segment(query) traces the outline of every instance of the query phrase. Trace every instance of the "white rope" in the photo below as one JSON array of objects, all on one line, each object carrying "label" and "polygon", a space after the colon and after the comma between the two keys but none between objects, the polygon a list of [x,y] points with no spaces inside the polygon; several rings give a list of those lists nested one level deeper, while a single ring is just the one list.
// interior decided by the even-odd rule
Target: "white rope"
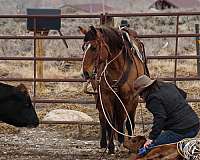
[{"label": "white rope", "polygon": [[[123,136],[126,136],[126,137],[131,137],[132,139],[133,135],[132,136],[125,134],[117,130],[111,123],[109,120],[105,112],[105,110],[102,102],[102,97],[101,97],[101,89],[100,89],[100,85],[99,85],[99,97],[100,97],[101,107],[102,107],[102,111],[103,111],[103,113],[109,125],[110,125],[111,128],[116,132],[119,134],[123,135]],[[131,123],[131,122],[130,122]],[[132,124],[131,125],[132,125]]]},{"label": "white rope", "polygon": [[[132,135],[134,134],[133,129],[133,128],[130,117],[128,113],[124,104],[120,98],[117,94],[112,88],[108,82],[106,78],[105,71],[104,74],[105,81],[108,86],[118,99],[122,105],[126,114],[128,119],[130,123],[131,131]],[[133,137],[134,136],[132,136],[132,137]]]},{"label": "white rope", "polygon": [[[105,73],[107,68],[110,63],[111,63],[121,54],[122,50],[121,50],[118,55],[109,62],[108,61],[108,64],[106,60],[106,64],[101,74],[99,82],[99,87],[98,89],[100,97],[100,101],[102,109],[102,110],[107,121],[111,128],[116,132],[124,136],[129,137],[133,137],[133,130],[132,123],[129,116],[125,106],[120,98],[117,94],[112,88],[108,82],[106,78],[106,73]],[[131,130],[132,134],[132,136],[125,134],[119,131],[112,125],[107,116],[105,112],[105,110],[103,104],[101,95],[101,91],[100,84],[101,78],[104,74],[105,81],[108,86],[118,99],[122,105],[125,111],[127,116],[130,123]]]},{"label": "white rope", "polygon": [[185,159],[190,160],[200,160],[200,138],[186,138],[188,139],[183,139],[183,140],[178,142],[177,145],[177,149],[178,151]]}]

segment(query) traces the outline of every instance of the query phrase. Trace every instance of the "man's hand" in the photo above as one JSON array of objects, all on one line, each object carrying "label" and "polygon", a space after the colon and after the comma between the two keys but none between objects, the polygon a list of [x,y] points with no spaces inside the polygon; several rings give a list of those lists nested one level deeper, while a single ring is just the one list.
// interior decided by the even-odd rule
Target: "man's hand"
[{"label": "man's hand", "polygon": [[154,140],[148,139],[147,139],[144,145],[145,148],[147,148],[153,141]]}]

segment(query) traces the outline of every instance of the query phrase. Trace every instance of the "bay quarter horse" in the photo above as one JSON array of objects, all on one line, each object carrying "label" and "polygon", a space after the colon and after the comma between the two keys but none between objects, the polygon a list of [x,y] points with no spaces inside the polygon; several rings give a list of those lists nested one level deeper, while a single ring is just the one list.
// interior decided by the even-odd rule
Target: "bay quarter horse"
[{"label": "bay quarter horse", "polygon": [[146,65],[146,61],[144,49],[142,42],[139,39],[131,37],[131,42],[127,31],[119,29],[104,26],[96,28],[94,26],[90,26],[89,30],[79,27],[80,31],[85,35],[84,39],[84,43],[82,47],[84,51],[84,56],[82,64],[83,77],[87,80],[91,81],[93,88],[97,93],[95,96],[96,106],[99,111],[99,117],[101,129],[101,133],[100,148],[108,148],[109,153],[114,153],[115,147],[113,142],[114,136],[114,131],[118,132],[118,141],[121,145],[124,141],[124,123],[128,131],[128,135],[131,137],[133,133],[134,127],[134,121],[135,113],[138,102],[138,96],[133,95],[135,91],[134,88],[133,83],[136,78],[144,74],[148,74],[149,73]]}]

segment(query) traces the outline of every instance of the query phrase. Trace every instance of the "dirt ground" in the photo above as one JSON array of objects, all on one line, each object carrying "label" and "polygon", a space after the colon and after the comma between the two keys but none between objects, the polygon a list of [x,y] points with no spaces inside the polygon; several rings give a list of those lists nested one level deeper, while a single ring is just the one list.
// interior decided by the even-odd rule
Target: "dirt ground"
[{"label": "dirt ground", "polygon": [[[129,154],[127,149],[117,150],[114,155],[103,154],[105,149],[100,149],[99,144],[99,126],[95,126],[83,125],[80,133],[77,125],[66,125],[40,124],[40,126],[36,128],[31,129],[23,128],[16,128],[5,124],[1,124],[0,139],[0,160],[29,160],[27,159],[36,160],[128,160]],[[95,121],[98,120],[98,113],[94,106],[81,106],[75,105],[68,108],[76,108],[76,110],[81,110],[85,112],[92,117]],[[138,107],[136,119],[140,121],[143,115],[144,121],[148,121],[152,118],[144,108],[142,116],[141,114],[140,107]],[[143,129],[142,125],[136,125],[135,132],[136,135],[143,134]],[[149,124],[144,126],[145,135],[147,135],[151,127]],[[44,107],[36,110],[40,114],[41,111],[44,111]]]},{"label": "dirt ground", "polygon": [[[31,129],[23,128],[16,128],[12,126],[4,124],[0,124],[1,131],[0,132],[0,160],[29,160],[27,159],[36,160],[56,160],[95,160],[99,159],[104,160],[124,160],[128,159],[129,155],[128,150],[125,149],[116,151],[115,155],[108,155],[107,153],[103,154],[106,149],[100,149],[99,144],[99,126],[95,126],[83,125],[80,133],[77,125],[65,125],[61,124],[57,125],[50,124],[40,124],[39,127]],[[78,105],[68,107],[72,109],[76,107],[76,110],[81,110],[85,112],[92,117],[95,121],[98,120],[98,113],[93,105],[88,107],[82,105],[78,109]],[[136,124],[136,133],[138,134],[142,132],[142,127]],[[37,113],[42,114],[40,113],[46,109],[43,108],[37,109]],[[48,109],[52,109],[49,106]]]},{"label": "dirt ground", "polygon": [[[1,134],[0,143],[0,160],[26,160],[30,159],[35,160],[45,160],[49,159],[66,160],[80,160],[84,159],[90,160],[99,159],[103,153],[103,150],[100,149],[98,139],[97,137],[93,137],[93,139],[85,138],[73,138],[75,137],[69,138],[65,137],[63,133],[53,130],[48,128],[41,127],[34,129],[20,129],[19,133],[15,134]],[[109,155],[105,154],[103,159],[126,159],[128,156],[128,152],[126,151],[124,152],[118,152],[114,155]]]}]

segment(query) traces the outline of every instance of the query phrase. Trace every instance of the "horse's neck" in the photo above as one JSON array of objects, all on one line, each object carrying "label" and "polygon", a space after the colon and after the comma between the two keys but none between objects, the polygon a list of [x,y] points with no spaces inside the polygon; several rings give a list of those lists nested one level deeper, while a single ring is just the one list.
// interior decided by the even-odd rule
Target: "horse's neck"
[{"label": "horse's neck", "polygon": [[[109,65],[107,71],[107,75],[111,80],[117,82],[115,81],[119,81],[123,78],[125,77],[122,77],[126,75],[124,74],[129,74],[126,72],[129,72],[131,66],[127,63],[127,61],[123,55],[121,54],[118,58]],[[128,75],[125,76],[128,77]]]},{"label": "horse's neck", "polygon": [[[134,80],[141,75],[145,74],[144,64],[140,61],[134,53],[132,53],[132,50],[125,44],[126,47],[121,50],[119,50],[114,53],[111,54],[113,55],[108,61],[108,63],[113,60],[113,62],[109,64],[106,70],[107,74],[107,78],[109,79],[110,83],[110,84],[114,84],[115,87],[118,87],[124,85],[122,84],[130,83],[131,87]],[[118,57],[115,59],[116,55]]]}]

